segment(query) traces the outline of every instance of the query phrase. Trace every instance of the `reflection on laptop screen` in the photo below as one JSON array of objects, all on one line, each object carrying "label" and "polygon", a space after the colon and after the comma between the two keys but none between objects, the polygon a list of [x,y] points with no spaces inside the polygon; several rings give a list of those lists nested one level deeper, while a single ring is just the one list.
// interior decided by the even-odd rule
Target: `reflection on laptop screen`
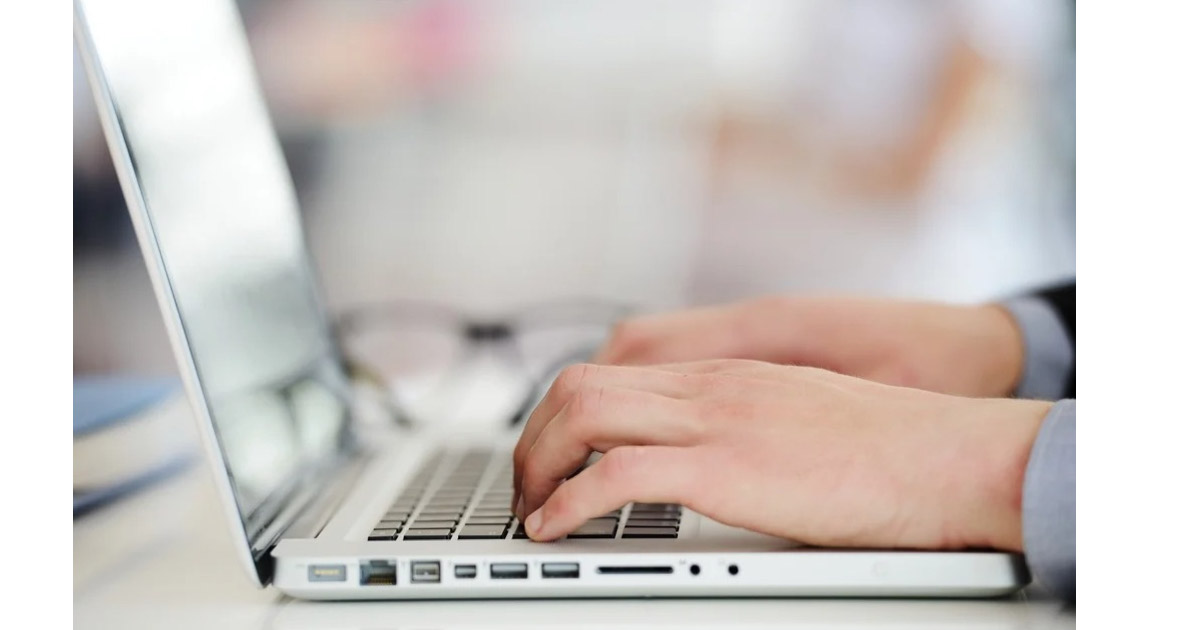
[{"label": "reflection on laptop screen", "polygon": [[142,241],[160,259],[219,443],[250,543],[272,515],[274,500],[303,472],[332,457],[345,440],[347,417],[342,374],[312,280],[291,180],[256,84],[240,20],[230,3],[187,0],[81,0],[102,74],[114,104],[146,213],[142,235],[157,239],[157,255],[148,239]]}]

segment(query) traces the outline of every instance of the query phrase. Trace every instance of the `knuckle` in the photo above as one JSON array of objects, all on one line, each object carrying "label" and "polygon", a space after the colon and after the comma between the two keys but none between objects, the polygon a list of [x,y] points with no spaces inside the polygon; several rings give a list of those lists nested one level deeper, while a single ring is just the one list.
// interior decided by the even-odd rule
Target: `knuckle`
[{"label": "knuckle", "polygon": [[585,430],[601,417],[606,396],[608,396],[608,388],[601,386],[585,386],[578,390],[565,409],[565,420],[569,428],[575,432]]},{"label": "knuckle", "polygon": [[594,366],[581,363],[570,365],[563,369],[551,384],[550,397],[559,401],[569,400],[580,387],[587,381],[594,370]]},{"label": "knuckle", "polygon": [[646,448],[641,446],[627,446],[614,449],[601,458],[598,472],[605,484],[619,484],[636,480],[644,470],[648,452]]}]

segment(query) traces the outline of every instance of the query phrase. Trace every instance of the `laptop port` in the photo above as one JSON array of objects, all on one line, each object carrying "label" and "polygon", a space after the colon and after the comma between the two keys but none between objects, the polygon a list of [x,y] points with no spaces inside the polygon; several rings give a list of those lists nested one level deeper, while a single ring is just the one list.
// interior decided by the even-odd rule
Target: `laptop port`
[{"label": "laptop port", "polygon": [[544,578],[561,579],[578,578],[580,574],[579,563],[544,563],[541,565],[542,577]]},{"label": "laptop port", "polygon": [[396,562],[393,560],[371,560],[360,566],[360,585],[397,585],[397,573]]},{"label": "laptop port", "polygon": [[415,561],[411,563],[411,583],[440,583],[440,563],[437,561]]},{"label": "laptop port", "polygon": [[320,564],[322,565],[309,565],[307,572],[309,582],[344,582],[347,578],[346,565]]},{"label": "laptop port", "polygon": [[672,566],[600,566],[597,573],[604,574],[671,574],[674,570]]},{"label": "laptop port", "polygon": [[474,579],[477,574],[477,567],[473,564],[465,564],[463,565],[455,565],[454,572],[455,577],[459,579]]},{"label": "laptop port", "polygon": [[528,565],[525,563],[495,563],[490,565],[490,574],[492,579],[527,579],[528,575]]}]

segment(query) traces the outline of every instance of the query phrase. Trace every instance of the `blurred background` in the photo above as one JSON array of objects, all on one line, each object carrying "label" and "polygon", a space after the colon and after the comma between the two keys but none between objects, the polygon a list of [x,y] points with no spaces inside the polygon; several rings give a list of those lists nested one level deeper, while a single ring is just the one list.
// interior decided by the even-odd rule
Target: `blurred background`
[{"label": "blurred background", "polygon": [[[966,301],[989,299],[1074,274],[1074,3],[1045,0],[494,0],[241,0],[239,4],[266,99],[295,181],[321,283],[335,315],[395,302],[440,304],[469,313],[503,312],[551,302],[583,299],[653,310],[729,301],[770,293],[850,293]],[[173,360],[77,54],[74,133],[74,368],[76,373],[174,374]]]}]

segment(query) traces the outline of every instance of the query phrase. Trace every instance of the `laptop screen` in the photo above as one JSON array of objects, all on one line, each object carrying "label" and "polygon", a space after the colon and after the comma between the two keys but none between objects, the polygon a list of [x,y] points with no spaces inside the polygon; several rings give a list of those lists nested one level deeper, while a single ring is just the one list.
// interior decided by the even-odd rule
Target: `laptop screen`
[{"label": "laptop screen", "polygon": [[308,472],[333,459],[346,445],[349,430],[345,381],[312,276],[291,179],[257,85],[241,21],[232,2],[205,0],[76,0],[77,30],[82,56],[87,63],[118,170],[181,362],[184,380],[198,383],[247,540],[256,558],[270,541],[263,538],[281,499]]}]

